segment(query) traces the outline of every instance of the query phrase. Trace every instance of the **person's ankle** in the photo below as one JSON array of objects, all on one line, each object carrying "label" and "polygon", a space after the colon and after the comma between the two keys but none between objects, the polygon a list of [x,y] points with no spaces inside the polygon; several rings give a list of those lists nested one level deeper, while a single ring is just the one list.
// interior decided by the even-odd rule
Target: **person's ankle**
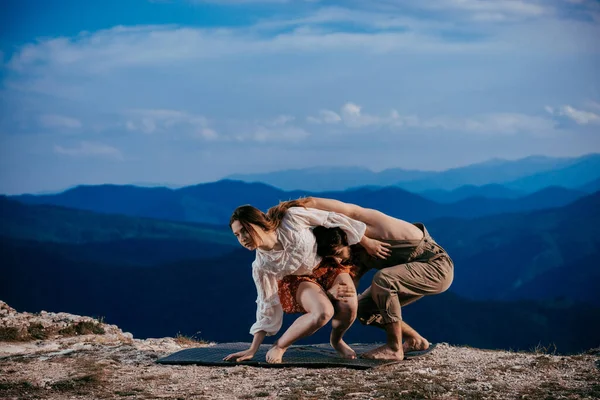
[{"label": "person's ankle", "polygon": [[272,346],[273,347],[274,347],[281,350],[285,350],[287,349],[287,345],[286,347],[280,345],[278,341],[275,341]]},{"label": "person's ankle", "polygon": [[394,352],[403,351],[403,348],[402,343],[398,343],[397,341],[393,341],[391,342],[387,342],[387,346]]}]

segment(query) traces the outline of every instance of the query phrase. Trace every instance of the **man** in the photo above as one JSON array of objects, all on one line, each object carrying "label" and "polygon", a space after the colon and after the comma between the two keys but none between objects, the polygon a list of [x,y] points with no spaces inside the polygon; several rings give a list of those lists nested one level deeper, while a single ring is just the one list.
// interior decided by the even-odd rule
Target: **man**
[{"label": "man", "polygon": [[[320,227],[314,229],[318,247],[318,252],[322,257],[331,256],[350,261],[357,269],[357,279],[370,269],[377,269],[371,285],[358,299],[358,318],[363,324],[376,326],[385,330],[387,335],[386,344],[362,355],[366,358],[402,360],[406,351],[423,350],[429,347],[428,341],[402,320],[401,308],[427,295],[439,294],[448,289],[453,279],[453,262],[444,249],[432,239],[423,224],[413,224],[392,217],[378,211],[330,199],[316,198],[309,198],[306,207],[341,213],[350,218],[363,222],[367,225],[366,236],[388,244],[380,250],[379,258],[370,256],[359,246],[349,247],[345,241],[343,232],[334,228],[329,229]],[[331,290],[332,295],[338,298],[355,296],[342,286]]]}]

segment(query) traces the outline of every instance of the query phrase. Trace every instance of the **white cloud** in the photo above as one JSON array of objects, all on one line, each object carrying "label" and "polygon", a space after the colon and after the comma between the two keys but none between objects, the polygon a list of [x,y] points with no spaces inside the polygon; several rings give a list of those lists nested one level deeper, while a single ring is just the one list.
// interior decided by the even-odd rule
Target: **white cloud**
[{"label": "white cloud", "polygon": [[47,128],[63,128],[76,129],[82,127],[82,123],[77,119],[60,115],[52,114],[44,114],[39,117],[40,124]]},{"label": "white cloud", "polygon": [[500,1],[496,0],[439,0],[441,1],[426,2],[425,6],[462,10],[477,13],[486,13],[510,16],[539,16],[547,13],[551,10],[547,3],[538,3],[530,1],[514,0],[504,0]]},{"label": "white cloud", "polygon": [[[188,0],[189,2],[194,3],[209,3],[227,5],[255,4],[256,3],[289,3],[291,0]],[[310,1],[306,0],[304,1]]]},{"label": "white cloud", "polygon": [[142,109],[138,110],[131,110],[126,113],[127,119],[125,126],[128,131],[139,131],[146,134],[181,135],[194,139],[202,139],[207,141],[236,142],[298,142],[308,137],[309,133],[302,128],[291,124],[296,120],[294,116],[282,114],[275,117],[259,120],[236,120],[232,119],[216,120],[210,120],[204,116],[177,110],[155,109]]},{"label": "white cloud", "polygon": [[294,121],[295,117],[288,115],[281,115],[269,121],[267,121],[267,125],[272,126],[282,126]]},{"label": "white cloud", "polygon": [[274,118],[269,118],[261,120],[248,121],[238,120],[222,121],[223,131],[222,140],[227,141],[243,142],[274,143],[298,143],[309,137],[310,133],[300,126],[293,124],[295,117],[288,115],[280,115]]},{"label": "white cloud", "polygon": [[215,130],[209,128],[209,123],[207,118],[201,115],[197,115],[178,110],[160,109],[139,109],[126,112],[127,120],[125,124],[126,129],[130,131],[139,131],[146,134],[161,133],[188,133],[192,137],[209,139],[214,140],[218,136]]},{"label": "white cloud", "polygon": [[[388,114],[377,115],[363,113],[362,107],[349,101],[341,107],[339,121],[349,128],[362,131],[366,128],[373,128],[384,127],[394,131],[409,129],[440,129],[468,133],[497,134],[513,134],[521,132],[535,134],[543,134],[552,131],[556,124],[550,119],[518,113],[492,113],[463,118],[447,116],[441,116],[424,118],[413,115],[401,115],[397,110],[393,110]],[[323,118],[307,117],[308,122],[319,123],[325,123]]]},{"label": "white cloud", "polygon": [[318,117],[311,116],[307,117],[307,122],[315,124],[335,124],[342,123],[349,127],[358,128],[367,126],[380,124],[383,121],[378,117],[362,113],[362,107],[352,102],[348,102],[342,106],[339,113],[329,110],[320,110]]},{"label": "white cloud", "polygon": [[298,127],[290,126],[279,128],[269,128],[262,126],[258,126],[248,135],[243,135],[236,137],[240,141],[245,141],[250,140],[258,142],[286,142],[297,143],[307,138],[310,134],[305,130]]},{"label": "white cloud", "polygon": [[58,154],[75,157],[104,157],[119,160],[123,160],[123,155],[119,149],[101,143],[85,141],[82,141],[78,147],[73,147],[69,148],[58,145],[54,145],[54,152]]},{"label": "white cloud", "polygon": [[335,124],[341,122],[342,118],[336,113],[332,111],[328,110],[319,110],[319,116],[315,117],[311,116],[307,117],[307,121],[311,123],[318,124]]},{"label": "white cloud", "polygon": [[426,120],[420,122],[418,126],[432,129],[437,128],[468,133],[487,134],[514,134],[521,133],[539,135],[543,135],[548,134],[555,129],[556,123],[550,119],[518,113],[490,113],[466,118],[446,117],[437,117]]},{"label": "white cloud", "polygon": [[342,119],[345,125],[350,127],[359,128],[367,126],[381,125],[386,122],[382,118],[375,116],[362,113],[359,105],[350,102],[343,105],[341,109],[341,113]]},{"label": "white cloud", "polygon": [[65,37],[40,41],[26,45],[14,54],[7,64],[9,68],[48,86],[47,77],[55,75],[74,74],[81,76],[102,74],[112,70],[139,66],[162,67],[175,62],[195,62],[199,60],[253,54],[282,54],[294,52],[313,53],[336,51],[361,50],[371,53],[384,53],[406,51],[425,53],[454,52],[487,52],[489,47],[475,42],[459,42],[424,33],[415,32],[379,31],[368,33],[341,30],[327,31],[308,29],[299,29],[292,32],[265,35],[255,31],[252,27],[203,29],[168,26],[141,26],[132,28],[116,27],[70,38]]},{"label": "white cloud", "polygon": [[193,133],[192,136],[193,137],[199,138],[207,140],[218,140],[219,138],[219,134],[214,130],[210,128],[201,128]]},{"label": "white cloud", "polygon": [[[600,115],[589,111],[579,110],[569,105],[564,105],[556,109],[546,105],[545,110],[550,114],[556,116],[560,116],[565,117],[570,119],[579,125],[584,125],[596,123],[600,123]],[[592,105],[595,103],[591,103]]]}]

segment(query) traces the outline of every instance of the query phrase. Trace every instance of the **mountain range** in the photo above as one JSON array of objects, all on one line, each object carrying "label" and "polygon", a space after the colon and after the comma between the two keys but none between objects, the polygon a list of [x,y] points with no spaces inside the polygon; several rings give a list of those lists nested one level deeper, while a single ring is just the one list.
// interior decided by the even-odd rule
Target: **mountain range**
[{"label": "mountain range", "polygon": [[427,221],[441,217],[474,218],[488,215],[536,210],[566,205],[585,195],[585,192],[557,187],[550,187],[515,199],[505,198],[470,197],[453,203],[442,204],[397,187],[371,188],[360,188],[337,192],[325,192],[317,193],[301,191],[286,192],[266,184],[224,180],[212,183],[190,186],[175,190],[164,188],[143,188],[132,186],[103,185],[95,186],[80,186],[59,194],[34,196],[30,195],[11,196],[10,198],[28,204],[48,204],[103,213],[116,214],[165,220],[224,225],[228,224],[232,212],[238,205],[251,204],[260,209],[265,210],[283,200],[294,199],[310,195],[331,198],[379,210],[390,215],[410,221]]},{"label": "mountain range", "polygon": [[[0,240],[1,277],[0,298],[23,310],[60,310],[89,315],[103,315],[140,337],[172,335],[177,331],[219,341],[248,340],[247,330],[254,320],[255,291],[250,272],[253,254],[238,247],[226,227],[161,221],[137,217],[96,213],[54,206],[21,204],[4,198],[0,203],[4,231]],[[455,280],[449,292],[420,301],[406,309],[405,317],[431,339],[488,348],[498,347],[528,349],[539,343],[556,343],[561,351],[569,352],[597,345],[589,329],[598,329],[600,322],[600,300],[595,284],[598,278],[600,192],[559,208],[470,219],[445,218],[430,221],[427,226],[435,239],[447,249],[455,263]],[[382,340],[380,332],[357,324],[348,336],[349,340],[361,341]],[[326,330],[309,339],[320,342],[326,339]],[[515,326],[519,328],[519,336],[510,335]],[[368,285],[368,276],[361,282],[361,289]],[[290,323],[294,316],[287,316],[286,323]],[[237,317],[230,318],[234,309]]]},{"label": "mountain range", "polygon": [[[455,280],[448,293],[423,299],[403,311],[404,317],[431,340],[489,348],[529,349],[539,344],[555,343],[561,352],[574,352],[600,344],[591,332],[600,328],[600,294],[598,290],[600,247],[600,154],[571,159],[535,157],[514,161],[494,160],[460,169],[438,172],[390,170],[375,174],[365,169],[312,169],[291,174],[286,170],[277,176],[292,187],[297,181],[316,188],[335,177],[338,191],[283,190],[271,184],[227,180],[178,188],[106,185],[74,187],[61,193],[40,195],[0,196],[0,298],[20,309],[34,311],[45,309],[104,317],[141,337],[172,335],[178,332],[217,341],[249,340],[247,331],[255,316],[255,291],[250,272],[253,253],[240,248],[227,226],[232,210],[243,203],[265,210],[281,201],[311,195],[336,199],[379,210],[404,220],[425,222],[432,236],[448,251],[455,264]],[[349,341],[382,341],[381,332],[356,324],[348,334]],[[320,342],[328,340],[326,329],[306,341]],[[373,271],[362,280],[360,290],[368,287]],[[288,326],[295,316],[287,316],[285,322]],[[355,187],[355,182],[362,182],[367,186]]]},{"label": "mountain range", "polygon": [[[39,310],[41,306],[50,311],[65,311],[105,317],[107,321],[118,324],[138,337],[157,337],[179,333],[219,342],[249,341],[248,329],[255,320],[255,291],[251,276],[250,266],[253,256],[251,252],[240,250],[218,258],[182,261],[149,268],[140,268],[67,260],[56,255],[33,248],[28,251],[19,249],[5,241],[0,241],[0,255],[4,261],[0,267],[0,272],[5,279],[0,283],[1,296],[19,308],[28,311]],[[540,344],[546,345],[555,344],[560,352],[567,353],[580,351],[597,345],[597,338],[588,333],[600,329],[600,308],[568,301],[473,301],[450,292],[424,299],[404,309],[403,313],[406,320],[430,340],[490,348],[507,348],[529,350]],[[348,342],[372,342],[384,340],[383,331],[356,323],[347,334]],[[303,342],[327,342],[330,329],[326,328]],[[283,326],[288,327],[297,315],[287,315]]]},{"label": "mountain range", "polygon": [[380,172],[374,172],[364,168],[318,167],[258,174],[236,174],[228,176],[229,179],[251,182],[262,182],[286,190],[327,191],[336,191],[365,186],[398,186],[412,192],[421,192],[435,190],[451,191],[465,185],[482,186],[493,184],[499,184],[509,189],[531,193],[549,186],[559,186],[567,188],[576,189],[600,178],[600,154],[591,154],[574,158],[556,158],[541,156],[532,156],[518,160],[505,160],[495,159],[480,163],[442,171],[425,171],[398,169],[387,169]]}]

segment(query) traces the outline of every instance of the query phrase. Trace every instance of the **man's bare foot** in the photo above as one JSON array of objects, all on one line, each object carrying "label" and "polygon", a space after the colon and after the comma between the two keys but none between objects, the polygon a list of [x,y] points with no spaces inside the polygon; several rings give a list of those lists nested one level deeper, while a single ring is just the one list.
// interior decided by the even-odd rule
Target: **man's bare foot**
[{"label": "man's bare foot", "polygon": [[426,339],[419,335],[418,337],[410,337],[405,340],[403,344],[403,352],[420,351],[425,350],[429,348],[430,344]]},{"label": "man's bare foot", "polygon": [[273,345],[269,350],[266,355],[266,361],[269,363],[281,363],[282,361],[282,357],[285,352],[287,349],[282,348],[277,346],[278,345]]},{"label": "man's bare foot", "polygon": [[340,341],[336,343],[332,341],[330,342],[331,346],[335,349],[340,356],[341,357],[345,359],[355,359],[356,355],[355,351],[342,340],[340,338]]},{"label": "man's bare foot", "polygon": [[387,344],[382,346],[365,353],[361,355],[362,358],[371,359],[395,360],[399,361],[404,359],[404,353],[401,346],[397,351],[392,350]]}]

